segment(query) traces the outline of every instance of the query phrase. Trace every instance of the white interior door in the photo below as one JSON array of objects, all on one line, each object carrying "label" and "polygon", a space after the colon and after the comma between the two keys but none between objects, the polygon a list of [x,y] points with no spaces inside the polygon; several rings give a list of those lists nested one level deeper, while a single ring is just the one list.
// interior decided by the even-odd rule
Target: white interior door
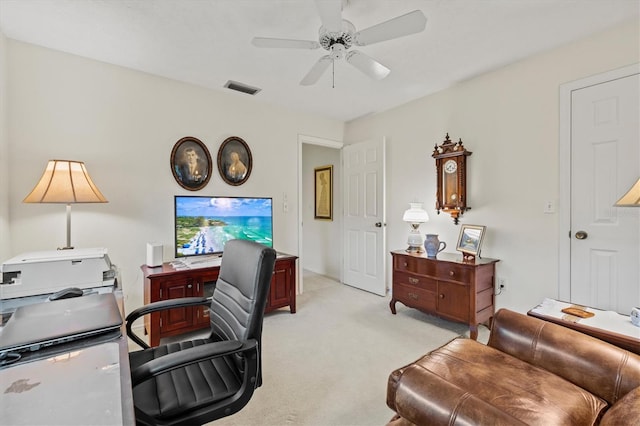
[{"label": "white interior door", "polygon": [[345,284],[383,296],[386,295],[385,266],[386,239],[385,226],[385,141],[383,140],[364,142],[344,146],[343,151],[343,186],[344,202],[343,206],[344,246],[343,279]]},{"label": "white interior door", "polygon": [[640,110],[639,106],[640,76],[636,74],[571,91],[571,166],[570,301],[628,314],[634,306],[640,306],[640,208],[614,207],[615,202],[627,191],[640,175]]}]

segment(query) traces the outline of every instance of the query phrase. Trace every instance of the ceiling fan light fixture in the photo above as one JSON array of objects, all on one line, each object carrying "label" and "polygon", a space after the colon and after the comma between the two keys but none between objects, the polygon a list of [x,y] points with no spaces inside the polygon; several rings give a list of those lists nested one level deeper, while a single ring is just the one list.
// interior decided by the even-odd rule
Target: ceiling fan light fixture
[{"label": "ceiling fan light fixture", "polygon": [[336,43],[331,47],[331,51],[330,55],[333,60],[340,60],[344,58],[346,49],[342,44]]},{"label": "ceiling fan light fixture", "polygon": [[332,32],[328,30],[323,26],[320,27],[319,32],[319,44],[326,50],[330,50],[334,44],[341,44],[347,49],[353,45],[353,34],[355,31],[355,26],[350,22],[346,20],[342,20],[342,30],[337,32]]}]

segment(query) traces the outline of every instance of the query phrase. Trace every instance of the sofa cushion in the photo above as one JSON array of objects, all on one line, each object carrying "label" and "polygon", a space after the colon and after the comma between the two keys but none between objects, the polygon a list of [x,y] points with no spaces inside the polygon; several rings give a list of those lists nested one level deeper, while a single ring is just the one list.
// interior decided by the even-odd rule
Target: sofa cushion
[{"label": "sofa cushion", "polygon": [[416,425],[477,425],[510,426],[526,425],[514,417],[494,406],[480,399],[469,392],[438,376],[432,372],[418,365],[412,365],[405,369],[395,391],[394,408],[400,417]]},{"label": "sofa cushion", "polygon": [[640,425],[640,386],[629,392],[606,412],[602,419],[600,426],[606,426],[633,425]]},{"label": "sofa cushion", "polygon": [[[468,393],[470,397],[476,398],[527,424],[574,424],[587,425],[596,424],[607,406],[605,401],[580,388],[566,380],[549,372],[490,347],[469,339],[458,338],[424,356],[413,364],[418,367],[427,370]],[[398,387],[402,386],[402,378],[400,378]]]}]

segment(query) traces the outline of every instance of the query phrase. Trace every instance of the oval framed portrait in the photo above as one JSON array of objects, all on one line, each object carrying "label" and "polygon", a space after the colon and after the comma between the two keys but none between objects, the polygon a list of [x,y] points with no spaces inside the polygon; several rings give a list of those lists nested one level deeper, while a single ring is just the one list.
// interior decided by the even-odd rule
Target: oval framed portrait
[{"label": "oval framed portrait", "polygon": [[241,185],[246,182],[250,175],[252,168],[252,157],[250,149],[244,140],[235,136],[233,136],[226,139],[219,148],[217,159],[218,170],[222,178],[227,184],[235,186]]},{"label": "oval framed portrait", "polygon": [[178,184],[184,188],[191,191],[196,191],[201,189],[207,185],[211,175],[212,160],[209,152],[205,145],[198,139],[193,137],[188,136],[180,139],[174,146],[171,153],[170,162],[172,173]]}]

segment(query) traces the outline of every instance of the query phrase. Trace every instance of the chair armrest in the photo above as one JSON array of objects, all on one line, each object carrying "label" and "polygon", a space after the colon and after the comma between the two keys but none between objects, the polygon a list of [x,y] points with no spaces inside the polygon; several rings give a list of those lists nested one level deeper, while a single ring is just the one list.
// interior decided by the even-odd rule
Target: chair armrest
[{"label": "chair armrest", "polygon": [[150,347],[132,331],[132,324],[139,318],[150,313],[174,308],[194,306],[208,305],[212,302],[208,299],[203,297],[188,297],[186,298],[181,298],[158,301],[143,306],[129,313],[125,319],[127,336],[135,342],[141,347],[145,349]]},{"label": "chair armrest", "polygon": [[254,339],[246,341],[228,341],[214,342],[197,346],[164,355],[158,358],[149,361],[133,369],[131,373],[133,387],[153,377],[167,372],[176,369],[207,360],[223,356],[249,351],[257,348],[257,341]]}]

